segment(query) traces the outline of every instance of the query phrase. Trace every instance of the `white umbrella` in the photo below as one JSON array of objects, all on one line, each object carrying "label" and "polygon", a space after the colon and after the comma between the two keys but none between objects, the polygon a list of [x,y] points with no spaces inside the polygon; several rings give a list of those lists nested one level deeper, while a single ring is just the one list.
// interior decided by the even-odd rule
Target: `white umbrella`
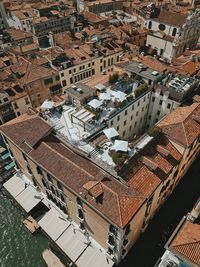
[{"label": "white umbrella", "polygon": [[118,132],[114,129],[116,128],[111,127],[113,128],[110,128],[103,130],[104,133],[108,139],[110,139],[114,137],[119,136]]},{"label": "white umbrella", "polygon": [[111,93],[113,96],[121,101],[123,101],[125,99],[126,95],[126,94],[120,91],[112,91],[112,93]]},{"label": "white umbrella", "polygon": [[101,100],[110,100],[111,98],[111,97],[110,93],[100,93],[99,98]]},{"label": "white umbrella", "polygon": [[54,102],[52,101],[45,100],[41,106],[41,108],[45,109],[49,109],[53,108],[54,104]]},{"label": "white umbrella", "polygon": [[113,148],[116,152],[117,151],[127,152],[128,148],[128,142],[127,141],[119,140],[115,140],[115,142]]},{"label": "white umbrella", "polygon": [[95,109],[99,108],[102,104],[102,101],[96,100],[98,99],[94,99],[92,100],[87,104],[90,106],[94,108]]}]

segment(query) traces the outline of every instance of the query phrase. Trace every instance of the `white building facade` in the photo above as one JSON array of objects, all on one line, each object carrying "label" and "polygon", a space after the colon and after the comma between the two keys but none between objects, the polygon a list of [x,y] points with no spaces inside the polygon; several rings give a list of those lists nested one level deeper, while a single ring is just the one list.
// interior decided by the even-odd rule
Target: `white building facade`
[{"label": "white building facade", "polygon": [[200,31],[199,27],[200,23],[200,12],[197,8],[192,14],[173,13],[168,11],[161,11],[159,16],[155,19],[148,19],[146,22],[146,26],[149,31],[146,44],[151,48],[156,50],[158,55],[159,55],[166,60],[170,62],[172,58],[180,56],[187,48],[191,49],[195,49],[200,35]]}]

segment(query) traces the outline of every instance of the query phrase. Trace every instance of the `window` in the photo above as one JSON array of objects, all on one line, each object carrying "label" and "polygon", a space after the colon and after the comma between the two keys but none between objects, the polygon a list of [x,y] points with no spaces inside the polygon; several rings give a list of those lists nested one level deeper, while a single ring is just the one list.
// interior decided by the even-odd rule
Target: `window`
[{"label": "window", "polygon": [[108,248],[108,254],[111,255],[113,254],[113,250],[110,248]]},{"label": "window", "polygon": [[128,110],[125,110],[125,117],[128,113]]},{"label": "window", "polygon": [[95,75],[95,69],[92,69],[92,75]]},{"label": "window", "polygon": [[73,82],[73,78],[71,76],[70,80],[70,84],[74,83]]},{"label": "window", "polygon": [[138,116],[138,110],[136,113],[136,116]]},{"label": "window", "polygon": [[111,120],[110,124],[111,122],[111,126],[113,126],[113,120]]},{"label": "window", "polygon": [[117,131],[119,131],[119,126],[117,126]]},{"label": "window", "polygon": [[168,110],[169,109],[171,108],[171,104],[169,102],[167,105]]},{"label": "window", "polygon": [[62,82],[62,86],[65,87],[67,85],[66,80],[63,80]]},{"label": "window", "polygon": [[136,121],[134,126],[136,127],[137,126],[137,122]]},{"label": "window", "polygon": [[109,232],[114,233],[112,234],[116,235],[117,229],[115,226],[111,225],[109,227]]},{"label": "window", "polygon": [[172,34],[172,36],[176,36],[177,30],[177,28],[174,28]]},{"label": "window", "polygon": [[162,105],[163,101],[161,100],[160,99],[159,105]]},{"label": "window", "polygon": [[69,74],[73,73],[72,72],[72,70],[69,70]]},{"label": "window", "polygon": [[16,102],[13,102],[14,109],[18,109],[18,106]]},{"label": "window", "polygon": [[38,174],[41,174],[42,176],[42,171],[40,167],[38,166],[36,167]]},{"label": "window", "polygon": [[132,126],[130,126],[129,129],[130,132],[132,130]]},{"label": "window", "polygon": [[25,104],[28,105],[30,103],[28,97],[26,97],[25,100]]},{"label": "window", "polygon": [[76,200],[78,205],[82,206],[82,202],[80,198],[78,196]]},{"label": "window", "polygon": [[123,131],[123,136],[125,136],[126,132],[127,131]]},{"label": "window", "polygon": [[44,187],[46,187],[46,183],[44,179],[42,178],[41,180]]},{"label": "window", "polygon": [[55,190],[53,186],[50,187],[50,188],[53,194],[55,194]]},{"label": "window", "polygon": [[131,120],[133,120],[133,115],[131,115]]},{"label": "window", "polygon": [[139,100],[137,106],[141,105],[140,104],[140,101]]},{"label": "window", "polygon": [[159,24],[158,28],[159,28],[160,31],[164,31],[166,28],[164,24]]},{"label": "window", "polygon": [[108,243],[113,246],[115,245],[115,241],[113,236],[109,235],[108,239]]},{"label": "window", "polygon": [[125,239],[123,242],[123,246],[126,246],[128,243],[128,239]]},{"label": "window", "polygon": [[65,201],[64,198],[63,194],[61,194],[60,197],[63,202]]},{"label": "window", "polygon": [[51,78],[46,79],[44,80],[44,84],[47,85],[53,82],[53,79]]},{"label": "window", "polygon": [[150,21],[149,20],[148,29],[151,29],[152,27],[152,22]]},{"label": "window", "polygon": [[156,101],[155,100],[155,97],[152,97],[152,102]]},{"label": "window", "polygon": [[160,111],[158,109],[157,114],[158,115],[160,115]]},{"label": "window", "polygon": [[48,172],[47,174],[47,178],[51,183],[52,181],[52,177]]},{"label": "window", "polygon": [[126,125],[127,121],[125,119],[124,123],[124,127]]},{"label": "window", "polygon": [[83,217],[83,213],[81,209],[78,209],[78,217],[81,219],[85,218]]},{"label": "window", "polygon": [[17,116],[20,116],[22,114],[19,112],[17,112]]},{"label": "window", "polygon": [[125,231],[125,235],[128,235],[129,234],[131,229],[130,228],[130,224],[128,225],[127,226]]},{"label": "window", "polygon": [[59,81],[60,79],[59,75],[56,75],[55,78],[56,81]]},{"label": "window", "polygon": [[60,182],[58,180],[57,183],[58,188],[62,190],[62,186]]},{"label": "window", "polygon": [[134,105],[132,105],[132,110],[134,110]]},{"label": "window", "polygon": [[120,115],[118,115],[117,118],[118,122],[120,119]]},{"label": "window", "polygon": [[64,77],[64,72],[62,72],[61,75],[61,77]]},{"label": "window", "polygon": [[144,111],[144,107],[142,107],[142,113]]},{"label": "window", "polygon": [[82,222],[80,222],[80,229],[83,230],[85,229],[84,223]]},{"label": "window", "polygon": [[9,101],[8,100],[7,96],[6,98],[3,98],[4,103],[5,102]]}]

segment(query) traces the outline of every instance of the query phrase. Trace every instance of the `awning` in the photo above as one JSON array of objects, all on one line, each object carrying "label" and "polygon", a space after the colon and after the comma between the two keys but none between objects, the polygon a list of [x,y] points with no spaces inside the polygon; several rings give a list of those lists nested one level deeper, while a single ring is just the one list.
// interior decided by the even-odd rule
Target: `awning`
[{"label": "awning", "polygon": [[116,152],[117,151],[127,152],[128,148],[128,142],[127,141],[119,140],[115,140],[115,142],[113,148]]},{"label": "awning", "polygon": [[7,150],[3,147],[0,147],[0,154],[1,154]]},{"label": "awning", "polygon": [[4,187],[14,198],[25,189],[25,182],[21,179],[23,178],[21,178],[16,174],[12,177],[9,180],[3,184]]},{"label": "awning", "polygon": [[1,156],[2,159],[4,160],[10,157],[10,153],[8,151],[6,154],[2,155]]},{"label": "awning", "polygon": [[119,136],[119,133],[114,129],[116,128],[111,127],[113,128],[110,128],[103,130],[104,133],[108,139],[110,139],[114,137]]},{"label": "awning", "polygon": [[102,104],[102,101],[96,100],[98,99],[94,99],[92,100],[87,104],[90,106],[95,109],[99,108]]},{"label": "awning", "polygon": [[56,243],[69,258],[70,258],[74,263],[77,259],[82,253],[86,248],[88,245],[86,237],[78,230],[74,229],[73,226],[70,226],[61,236],[56,242]]},{"label": "awning", "polygon": [[4,169],[8,170],[13,169],[11,168],[15,167],[15,163],[13,162],[12,162],[4,167],[6,168]]},{"label": "awning", "polygon": [[42,218],[38,223],[41,227],[54,242],[69,226],[71,224],[67,221],[65,219],[52,205],[51,208]]},{"label": "awning", "polygon": [[54,105],[54,102],[52,101],[45,100],[41,106],[41,108],[46,109],[52,109]]},{"label": "awning", "polygon": [[86,249],[82,255],[78,259],[75,263],[78,267],[86,267],[84,266],[91,267],[109,267],[113,266],[114,262],[110,259],[98,249],[92,246],[92,244],[90,244]]},{"label": "awning", "polygon": [[40,196],[36,189],[29,185],[16,197],[16,200],[20,205],[27,213],[31,211],[42,199],[41,194]]}]

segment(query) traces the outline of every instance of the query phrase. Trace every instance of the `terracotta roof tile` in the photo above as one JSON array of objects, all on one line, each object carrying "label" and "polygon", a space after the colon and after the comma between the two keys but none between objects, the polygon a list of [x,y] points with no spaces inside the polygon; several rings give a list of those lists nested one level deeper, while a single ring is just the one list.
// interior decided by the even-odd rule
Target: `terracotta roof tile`
[{"label": "terracotta roof tile", "polygon": [[190,146],[199,135],[200,131],[200,123],[196,120],[194,119],[194,115],[200,118],[200,103],[194,103],[193,105],[185,107],[179,107],[167,116],[156,125],[166,134],[166,135],[175,140],[179,143],[185,146]]},{"label": "terracotta roof tile", "polygon": [[200,225],[198,224],[193,223],[189,221],[186,221],[172,242],[170,246],[172,249],[182,255],[183,257],[200,266]]}]

